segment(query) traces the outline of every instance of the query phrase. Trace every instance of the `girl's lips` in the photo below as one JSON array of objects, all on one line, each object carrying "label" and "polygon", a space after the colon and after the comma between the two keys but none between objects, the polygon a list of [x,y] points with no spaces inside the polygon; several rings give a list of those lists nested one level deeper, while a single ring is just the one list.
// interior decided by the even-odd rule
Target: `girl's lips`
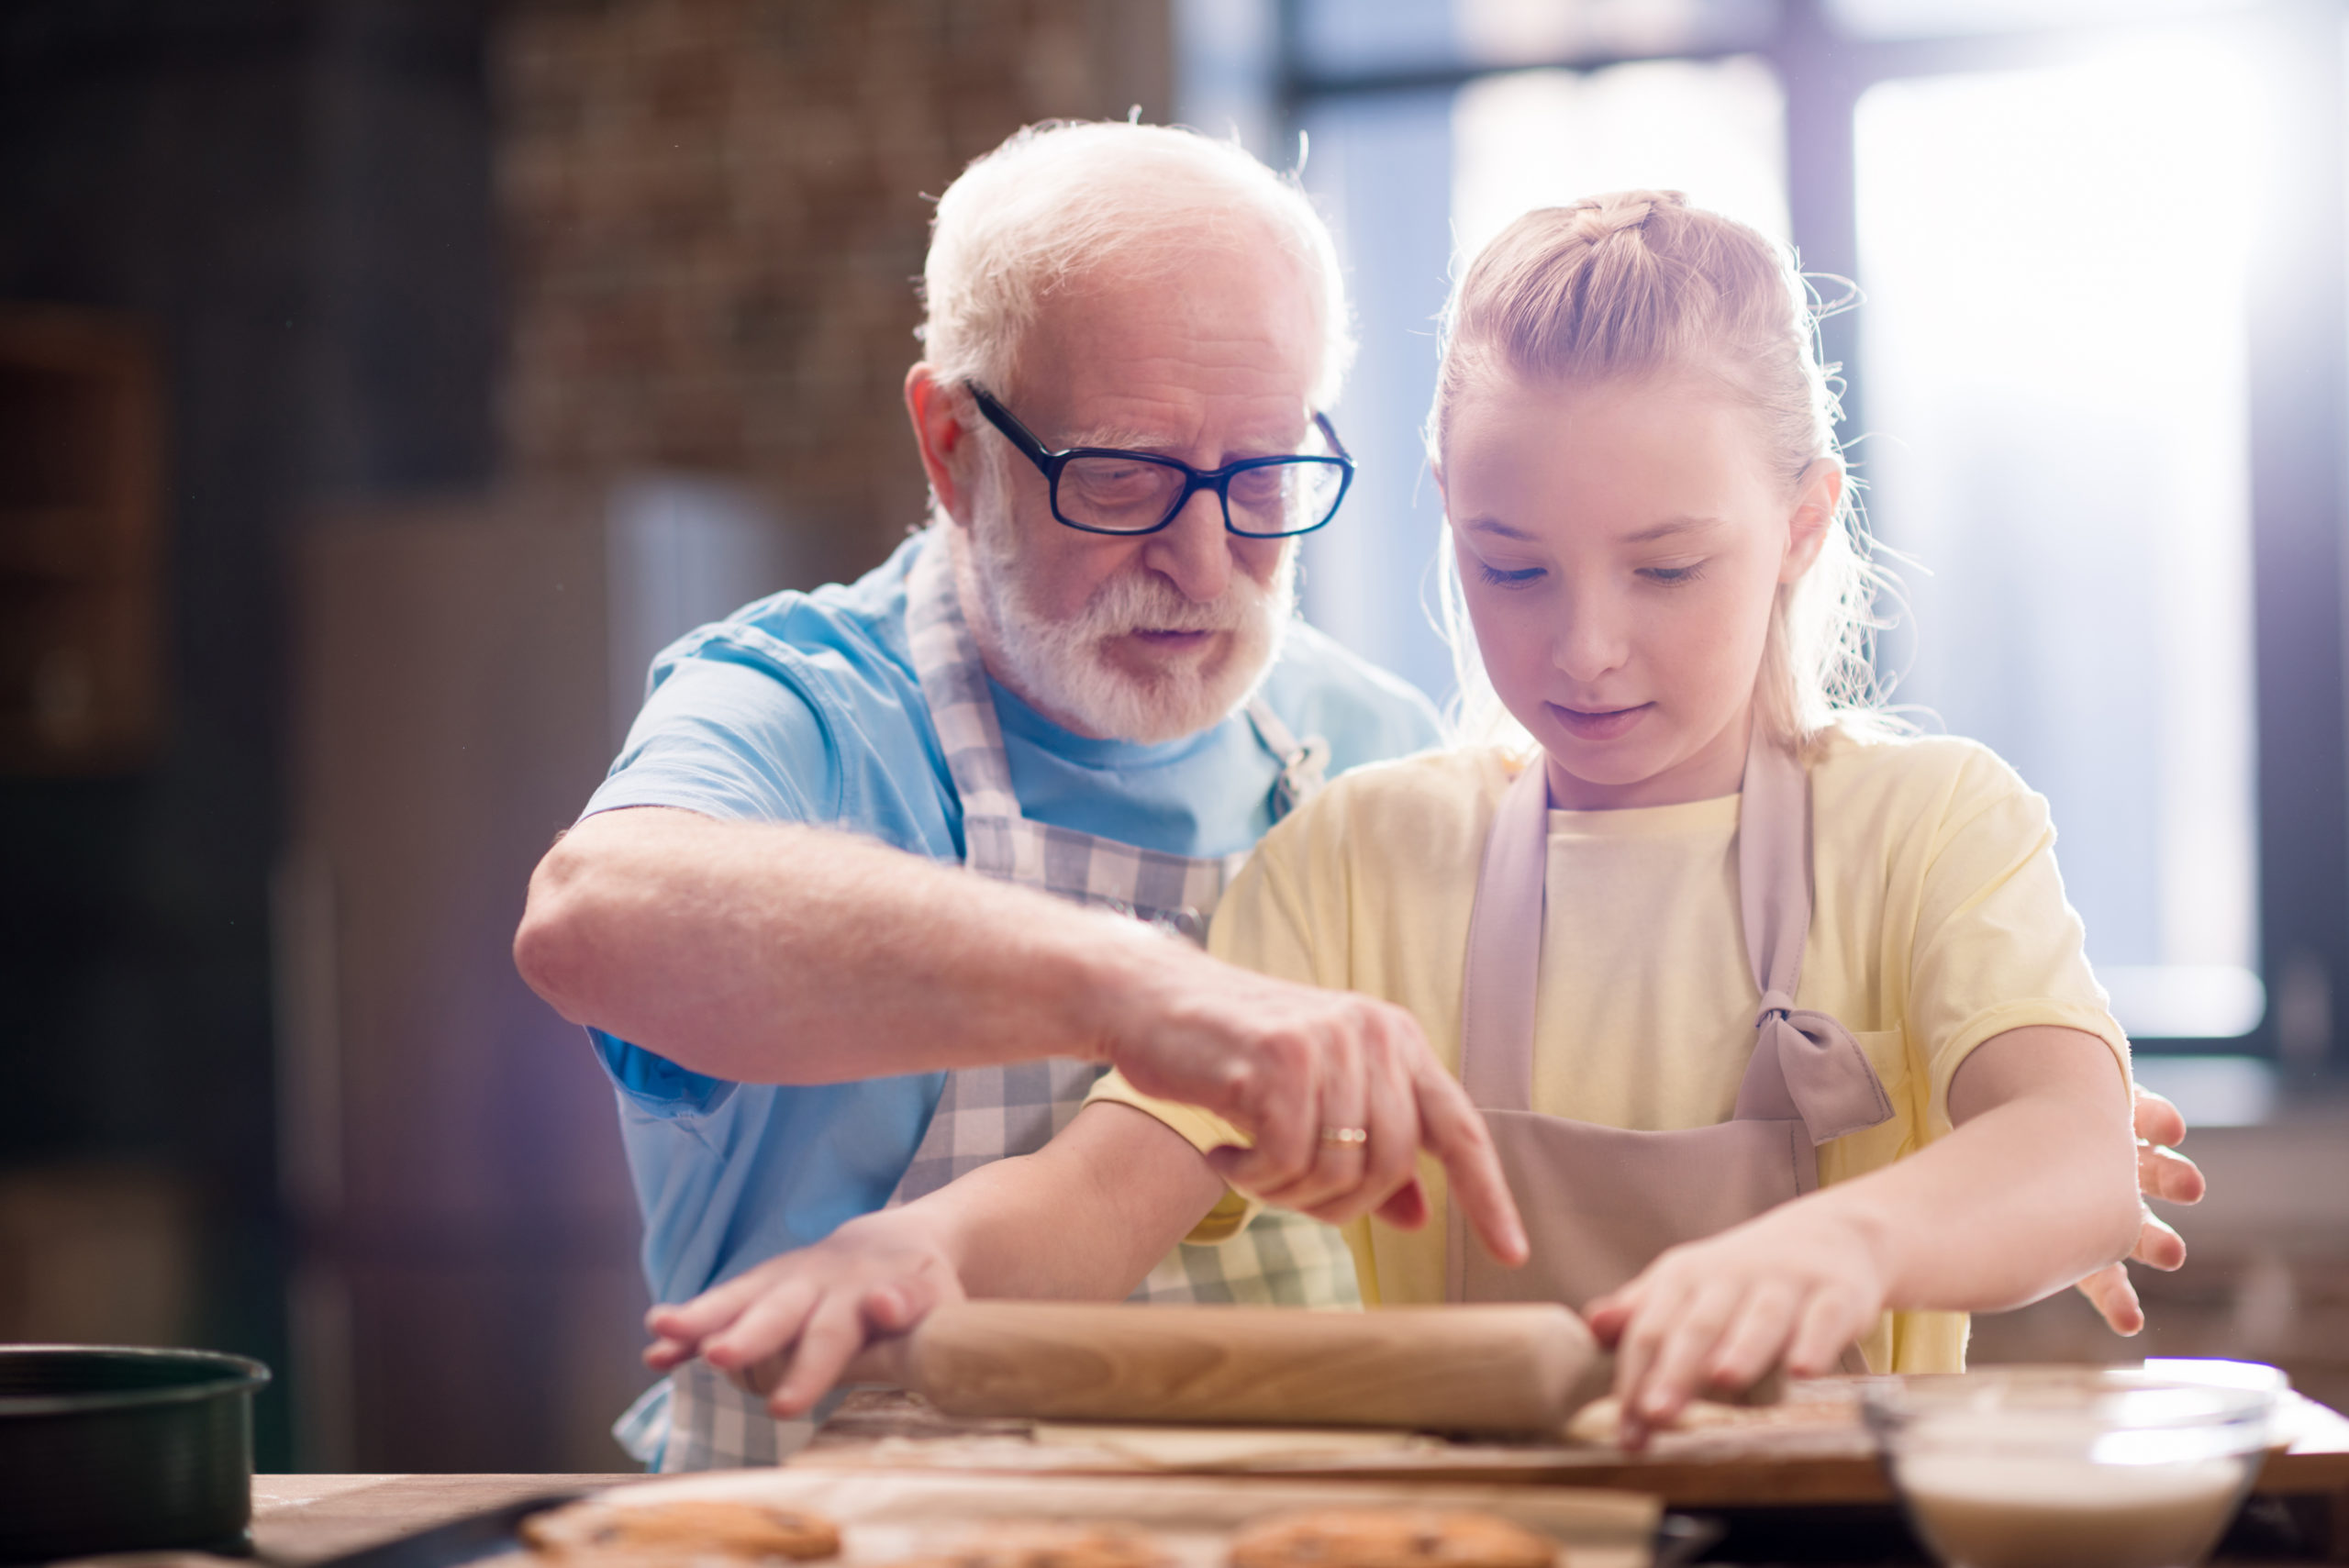
[{"label": "girl's lips", "polygon": [[1652,707],[1652,703],[1625,708],[1599,711],[1578,710],[1553,703],[1545,705],[1565,730],[1576,739],[1590,741],[1607,741],[1620,737],[1631,729]]}]

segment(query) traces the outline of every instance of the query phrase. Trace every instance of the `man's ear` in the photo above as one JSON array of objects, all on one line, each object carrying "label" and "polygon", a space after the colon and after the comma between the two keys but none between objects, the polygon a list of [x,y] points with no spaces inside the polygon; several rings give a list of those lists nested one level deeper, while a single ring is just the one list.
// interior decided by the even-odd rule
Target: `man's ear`
[{"label": "man's ear", "polygon": [[969,525],[969,487],[976,470],[973,429],[963,421],[963,407],[966,395],[940,380],[926,361],[910,366],[904,384],[904,399],[936,507],[959,526]]},{"label": "man's ear", "polygon": [[1840,464],[1823,458],[1813,462],[1799,479],[1794,507],[1790,516],[1788,545],[1777,581],[1784,584],[1798,581],[1816,562],[1835,522],[1846,478]]}]

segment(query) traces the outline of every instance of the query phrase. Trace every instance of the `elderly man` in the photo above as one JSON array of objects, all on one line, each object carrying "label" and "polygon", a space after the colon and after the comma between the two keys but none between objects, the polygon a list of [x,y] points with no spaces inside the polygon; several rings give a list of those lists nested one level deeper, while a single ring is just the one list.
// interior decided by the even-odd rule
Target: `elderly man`
[{"label": "elderly man", "polygon": [[[1353,465],[1328,417],[1349,348],[1331,240],[1302,194],[1232,146],[1165,128],[1112,123],[1030,129],[972,166],[941,198],[926,275],[925,358],[907,373],[905,397],[933,496],[933,523],[859,584],[765,599],[666,650],[619,763],[535,877],[516,953],[530,983],[591,1035],[618,1092],[657,1300],[651,1363],[673,1373],[621,1422],[630,1451],[665,1470],[773,1460],[869,1332],[903,1327],[952,1291],[1285,1303],[1351,1290],[1351,1263],[1329,1225],[1373,1209],[1407,1225],[1425,1212],[1414,1161],[1431,1151],[1487,1248],[1514,1262],[1526,1244],[1479,1118],[1405,1014],[1364,998],[1292,986],[1220,966],[1192,947],[1230,869],[1277,817],[1328,773],[1429,746],[1439,735],[1425,700],[1292,618],[1296,539],[1337,514]],[[857,1218],[947,1186],[985,1193],[993,1161],[1060,1161],[1097,1204],[1004,1220],[1076,1232],[1082,1277],[993,1280],[971,1259],[955,1283]],[[1145,1092],[1218,1111],[1252,1139],[1218,1157],[1226,1199],[1187,1240],[1130,1222],[1154,1205],[1107,1155],[1112,1126],[1176,1136],[1119,1104],[1078,1106],[1109,1063]],[[790,1365],[769,1402],[722,1377],[781,1351]],[[2123,1328],[2135,1306],[2117,1271],[2091,1292]]]},{"label": "elderly man", "polygon": [[[1443,1157],[1494,1250],[1514,1258],[1524,1245],[1478,1118],[1398,1009],[1229,970],[1191,948],[1230,871],[1276,817],[1325,774],[1433,744],[1439,731],[1425,700],[1293,619],[1295,538],[1331,520],[1353,467],[1326,417],[1349,348],[1331,241],[1302,194],[1234,147],[1163,128],[1092,124],[1024,132],[970,169],[941,199],[926,275],[926,358],[907,373],[905,396],[934,497],[934,523],[859,584],[766,599],[669,649],[618,766],[535,878],[517,955],[530,983],[594,1037],[619,1093],[656,1299],[675,1303],[885,1205],[1047,1142],[1108,1063],[1154,1092],[1223,1112],[1254,1139],[1221,1173],[1233,1187],[1281,1203],[1215,1246],[1136,1233],[1121,1220],[1118,1173],[1100,1172],[1101,1208],[1050,1221],[1097,1229],[1102,1275],[1062,1289],[1163,1299],[1322,1300],[1352,1267],[1328,1225],[1376,1206],[1414,1213],[1418,1148]],[[706,1346],[623,1425],[634,1452],[667,1469],[768,1459],[793,1436],[712,1370],[764,1351],[782,1302]],[[1085,1161],[1087,1126],[1137,1112],[1103,1105],[1076,1119],[1052,1157]],[[862,1340],[849,1300],[807,1335]],[[833,1358],[809,1392],[786,1385],[778,1406],[803,1409],[838,1367]]]}]

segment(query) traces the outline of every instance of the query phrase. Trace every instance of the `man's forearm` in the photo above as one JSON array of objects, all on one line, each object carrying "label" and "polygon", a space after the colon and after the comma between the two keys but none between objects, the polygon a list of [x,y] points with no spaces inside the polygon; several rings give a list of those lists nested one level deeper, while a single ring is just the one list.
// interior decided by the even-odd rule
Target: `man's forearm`
[{"label": "man's forearm", "polygon": [[1194,957],[1188,950],[1135,925],[839,832],[797,825],[722,823],[685,811],[641,807],[590,817],[555,846],[535,873],[515,955],[525,978],[566,1018],[628,1040],[696,1072],[742,1082],[818,1084],[1058,1055],[1102,1059],[1107,1046],[1090,1002],[1103,990]]}]

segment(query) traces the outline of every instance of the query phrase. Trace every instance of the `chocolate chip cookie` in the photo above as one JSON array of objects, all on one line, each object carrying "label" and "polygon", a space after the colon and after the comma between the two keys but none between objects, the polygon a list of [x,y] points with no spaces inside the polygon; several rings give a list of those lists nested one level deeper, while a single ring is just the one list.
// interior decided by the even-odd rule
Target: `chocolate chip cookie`
[{"label": "chocolate chip cookie", "polygon": [[1324,1509],[1275,1516],[1247,1527],[1234,1538],[1230,1553],[1230,1568],[1553,1568],[1559,1555],[1556,1542],[1502,1518],[1485,1514],[1399,1508]]},{"label": "chocolate chip cookie", "polygon": [[952,1545],[891,1566],[895,1568],[1167,1568],[1167,1558],[1143,1536],[1133,1531],[1108,1527],[1008,1522],[990,1527]]},{"label": "chocolate chip cookie", "polygon": [[833,1521],[804,1510],[726,1499],[691,1499],[629,1506],[594,1497],[530,1517],[520,1526],[523,1538],[535,1552],[552,1557],[609,1561],[636,1557],[667,1560],[720,1558],[748,1563],[829,1558],[840,1551],[840,1532]]}]

